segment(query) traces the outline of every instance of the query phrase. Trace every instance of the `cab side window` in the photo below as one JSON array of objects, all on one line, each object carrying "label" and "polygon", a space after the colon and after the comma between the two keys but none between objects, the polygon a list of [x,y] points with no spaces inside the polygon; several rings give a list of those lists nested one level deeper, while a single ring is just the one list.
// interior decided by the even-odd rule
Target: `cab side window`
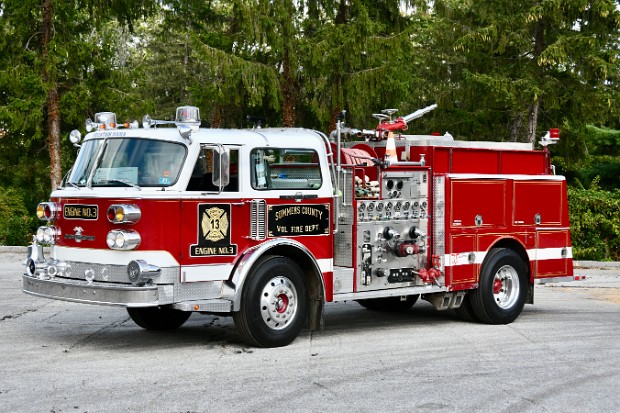
[{"label": "cab side window", "polygon": [[273,189],[319,189],[322,185],[322,179],[318,157],[317,153],[312,150],[303,149],[269,148],[254,149],[251,153],[251,182],[254,189],[264,190]]},{"label": "cab side window", "polygon": [[[200,154],[194,166],[192,175],[186,191],[210,192],[219,192],[219,186],[214,183],[213,167],[213,163],[214,156],[219,156],[215,148],[209,146],[201,147]],[[238,149],[229,149],[229,163],[228,165],[230,176],[228,184],[222,188],[222,192],[237,192],[238,190]]]}]

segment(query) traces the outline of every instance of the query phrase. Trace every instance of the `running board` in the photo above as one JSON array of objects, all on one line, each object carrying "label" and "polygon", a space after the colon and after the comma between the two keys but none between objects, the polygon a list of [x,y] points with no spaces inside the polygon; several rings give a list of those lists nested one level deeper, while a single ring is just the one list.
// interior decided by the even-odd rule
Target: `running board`
[{"label": "running board", "polygon": [[429,285],[425,286],[420,286],[386,289],[353,293],[333,294],[333,302],[342,301],[388,297],[394,297],[414,295],[438,293],[447,291],[447,287],[439,287],[435,285]]}]

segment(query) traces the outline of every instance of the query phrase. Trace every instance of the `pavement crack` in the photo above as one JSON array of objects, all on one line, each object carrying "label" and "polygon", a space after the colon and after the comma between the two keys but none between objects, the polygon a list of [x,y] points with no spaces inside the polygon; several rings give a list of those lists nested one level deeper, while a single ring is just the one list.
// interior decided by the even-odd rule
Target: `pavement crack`
[{"label": "pavement crack", "polygon": [[314,385],[318,387],[323,390],[325,390],[336,397],[337,393],[328,387],[322,384],[317,382],[313,382],[313,386]]},{"label": "pavement crack", "polygon": [[124,323],[128,321],[128,319],[123,319],[118,321],[110,323],[100,328],[92,333],[81,339],[76,342],[64,350],[64,353],[67,353],[74,349],[82,347],[90,342],[93,338],[101,333],[111,329],[115,327],[119,327]]},{"label": "pavement crack", "polygon": [[26,310],[16,314],[12,314],[6,315],[1,318],[0,317],[0,322],[5,321],[11,319],[16,319],[22,316],[32,312],[36,312],[38,310],[36,309],[30,309]]}]

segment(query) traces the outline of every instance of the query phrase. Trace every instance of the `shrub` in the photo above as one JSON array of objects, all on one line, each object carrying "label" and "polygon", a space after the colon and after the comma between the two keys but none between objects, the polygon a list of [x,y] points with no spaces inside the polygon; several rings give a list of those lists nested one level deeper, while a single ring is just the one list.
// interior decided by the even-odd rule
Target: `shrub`
[{"label": "shrub", "polygon": [[575,259],[599,260],[620,260],[620,192],[616,191],[611,192],[595,188],[590,189],[574,188],[568,188],[569,211],[571,224],[573,255]]},{"label": "shrub", "polygon": [[0,245],[10,245],[19,246],[26,245],[30,242],[36,222],[32,213],[25,206],[22,196],[17,190],[10,188],[4,188],[0,187]]}]

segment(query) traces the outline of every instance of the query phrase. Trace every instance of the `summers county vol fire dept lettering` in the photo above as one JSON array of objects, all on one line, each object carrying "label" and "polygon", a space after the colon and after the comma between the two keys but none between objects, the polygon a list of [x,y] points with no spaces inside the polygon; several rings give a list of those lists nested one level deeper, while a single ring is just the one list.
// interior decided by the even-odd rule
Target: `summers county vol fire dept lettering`
[{"label": "summers county vol fire dept lettering", "polygon": [[315,205],[272,205],[268,206],[268,228],[270,237],[281,236],[324,235],[329,233],[329,204],[317,204]]},{"label": "summers county vol fire dept lettering", "polygon": [[237,245],[230,243],[230,205],[214,204],[200,204],[198,207],[198,244],[191,246],[190,255],[194,257],[203,256],[224,256],[237,254]]}]

